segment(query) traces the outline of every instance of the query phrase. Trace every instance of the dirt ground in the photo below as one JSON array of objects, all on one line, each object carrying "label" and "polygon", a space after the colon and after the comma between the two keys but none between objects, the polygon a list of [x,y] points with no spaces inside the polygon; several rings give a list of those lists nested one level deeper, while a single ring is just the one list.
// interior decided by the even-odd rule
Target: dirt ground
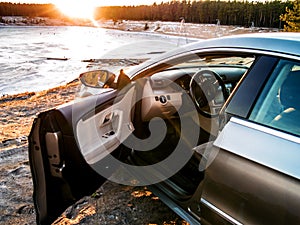
[{"label": "dirt ground", "polygon": [[[73,100],[78,89],[80,81],[76,80],[65,86],[58,87],[47,91],[35,93],[28,93],[12,96],[7,96],[0,99],[0,225],[26,225],[36,224],[36,217],[32,197],[32,192],[33,188],[32,183],[28,157],[28,145],[27,138],[35,115],[40,112]],[[101,224],[155,225],[164,225],[187,224],[162,203],[158,198],[145,187],[133,187],[120,185],[110,182],[106,182],[91,196],[87,196],[68,208],[53,224],[57,225],[86,224],[92,225]]]}]

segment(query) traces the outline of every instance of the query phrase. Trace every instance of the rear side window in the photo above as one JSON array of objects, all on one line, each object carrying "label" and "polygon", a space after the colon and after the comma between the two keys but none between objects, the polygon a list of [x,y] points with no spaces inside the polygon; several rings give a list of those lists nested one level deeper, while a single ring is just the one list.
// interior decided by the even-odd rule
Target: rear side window
[{"label": "rear side window", "polygon": [[300,136],[300,63],[292,61],[285,60],[281,60],[276,67],[267,83],[264,88],[250,116],[250,120],[280,130],[296,135]]}]

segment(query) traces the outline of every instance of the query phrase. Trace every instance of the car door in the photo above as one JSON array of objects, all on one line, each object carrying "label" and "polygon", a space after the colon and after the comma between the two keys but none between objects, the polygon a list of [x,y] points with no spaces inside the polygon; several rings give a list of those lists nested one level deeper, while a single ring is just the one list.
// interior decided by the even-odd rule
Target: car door
[{"label": "car door", "polygon": [[[134,85],[130,85],[121,91],[115,90],[95,96],[91,96],[43,113],[39,114],[35,120],[29,138],[29,157],[33,179],[34,191],[33,195],[38,224],[50,224],[70,205],[83,196],[92,194],[107,178],[114,170],[106,159],[108,155],[114,155],[118,158],[117,152],[119,151],[120,143],[124,140],[132,133],[134,129],[131,122],[132,118],[133,106],[135,102],[136,90]],[[99,174],[96,169],[91,167],[95,166],[105,173]],[[100,169],[98,164],[103,161]]]},{"label": "car door", "polygon": [[[300,220],[299,214],[300,200],[300,172],[299,167],[300,163],[299,156],[300,145],[298,118],[288,119],[281,123],[277,123],[278,118],[283,117],[283,114],[287,114],[285,107],[289,106],[289,111],[298,109],[298,101],[294,101],[294,105],[290,105],[282,101],[295,100],[294,96],[299,96],[300,75],[298,62],[291,60],[280,60],[262,57],[257,67],[262,61],[264,66],[260,68],[260,78],[256,74],[250,73],[237,90],[225,110],[226,124],[214,143],[214,147],[211,150],[199,199],[198,211],[202,224],[299,224]],[[293,76],[298,76],[297,80],[292,82],[293,87],[285,88],[289,91],[293,90],[295,94],[283,94],[285,80]],[[256,78],[256,85],[250,83]],[[248,91],[242,94],[244,88]],[[242,100],[242,104],[236,104]],[[255,72],[259,71],[254,68]]]}]

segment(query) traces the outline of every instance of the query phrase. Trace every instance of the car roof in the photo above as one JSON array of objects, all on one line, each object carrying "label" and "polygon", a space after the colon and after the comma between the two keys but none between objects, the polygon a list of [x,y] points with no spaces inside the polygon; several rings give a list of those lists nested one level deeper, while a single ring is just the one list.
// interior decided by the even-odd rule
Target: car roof
[{"label": "car roof", "polygon": [[258,50],[275,52],[293,55],[300,56],[300,33],[279,32],[275,33],[261,33],[245,34],[228,36],[203,40],[198,41],[198,42],[187,45],[177,49],[178,52],[185,50],[191,51],[200,49],[211,48],[240,48]]},{"label": "car roof", "polygon": [[238,50],[242,50],[249,52],[263,52],[267,53],[271,55],[289,55],[293,56],[300,57],[300,33],[284,32],[272,32],[268,33],[256,33],[236,35],[222,37],[202,40],[200,40],[194,43],[185,45],[165,53],[161,55],[156,58],[149,60],[142,64],[132,71],[132,75],[144,68],[151,65],[174,56],[182,54],[189,52],[211,50],[228,50],[233,49]]}]

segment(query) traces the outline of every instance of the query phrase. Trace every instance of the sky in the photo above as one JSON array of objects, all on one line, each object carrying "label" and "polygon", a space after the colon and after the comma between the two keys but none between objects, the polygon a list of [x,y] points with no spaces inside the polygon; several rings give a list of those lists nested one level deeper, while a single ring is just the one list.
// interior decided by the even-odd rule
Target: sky
[{"label": "sky", "polygon": [[[70,3],[73,2],[81,2],[81,4],[88,3],[88,4],[92,4],[96,6],[113,6],[134,5],[151,5],[155,2],[160,3],[163,1],[161,0],[156,1],[154,0],[72,0],[74,1],[69,1]],[[61,2],[65,2],[69,0],[4,0],[6,1],[1,1],[4,2],[23,3],[37,3],[41,4],[48,3],[54,3],[58,1]]]}]

